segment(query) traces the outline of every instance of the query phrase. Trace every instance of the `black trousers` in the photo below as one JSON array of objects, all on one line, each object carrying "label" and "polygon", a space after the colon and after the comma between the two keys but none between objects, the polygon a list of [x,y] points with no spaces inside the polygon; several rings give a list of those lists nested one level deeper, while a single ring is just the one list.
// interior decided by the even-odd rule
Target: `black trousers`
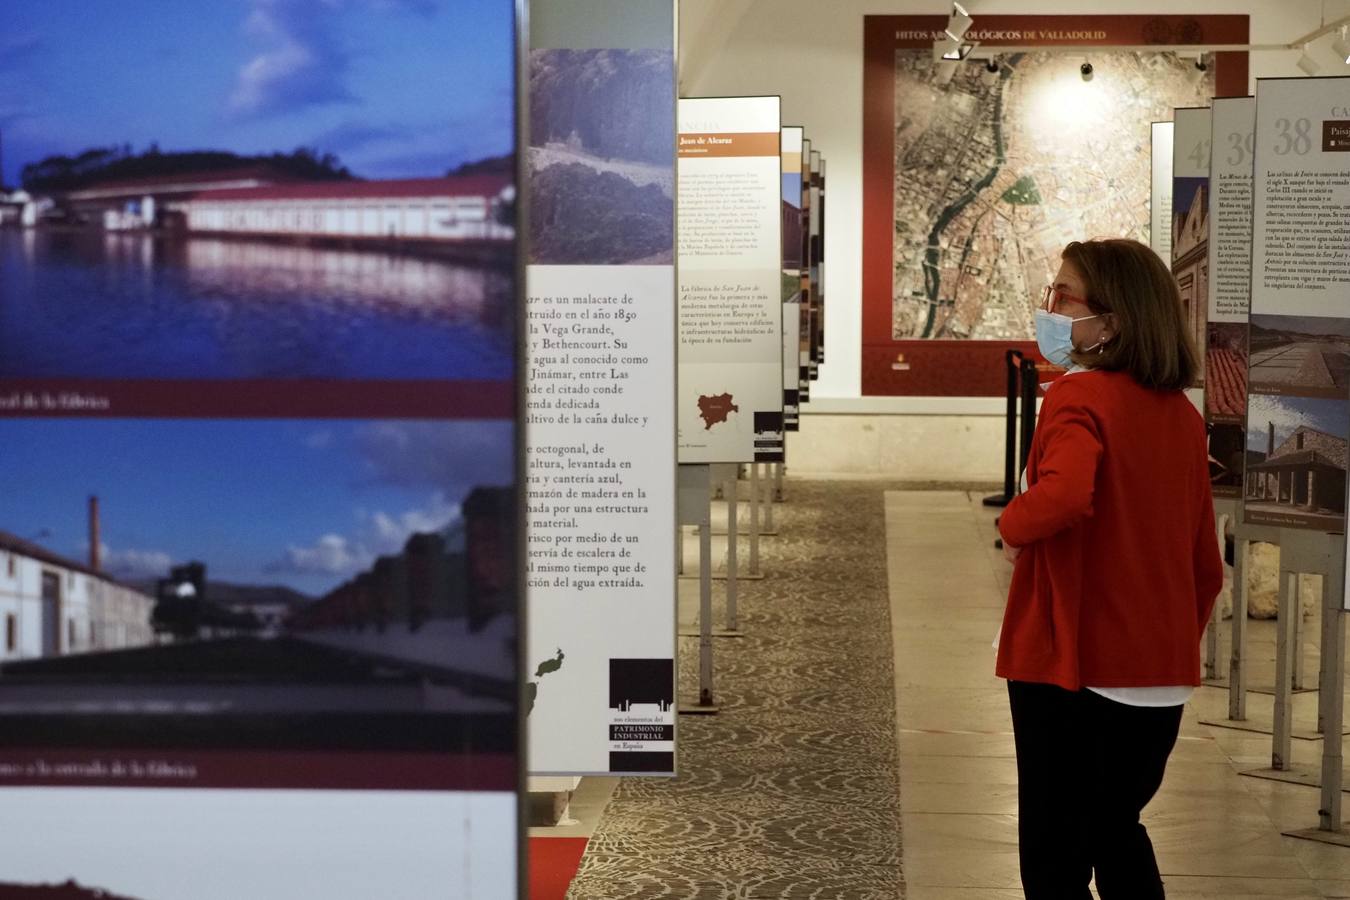
[{"label": "black trousers", "polygon": [[1183,707],[1138,707],[1117,703],[1085,689],[1073,692],[1053,685],[1011,681],[1008,686],[1017,757],[1019,813],[1019,851],[1022,881],[1026,900],[1090,900],[1089,884],[1095,874],[1100,900],[1160,900],[1165,896],[1153,849],[1139,815],[1160,786],[1168,758],[1177,738]]}]

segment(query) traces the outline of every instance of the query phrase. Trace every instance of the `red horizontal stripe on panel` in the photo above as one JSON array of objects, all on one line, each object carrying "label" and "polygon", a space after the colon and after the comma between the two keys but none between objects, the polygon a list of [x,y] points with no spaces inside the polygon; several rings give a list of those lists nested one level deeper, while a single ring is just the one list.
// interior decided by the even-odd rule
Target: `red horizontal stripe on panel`
[{"label": "red horizontal stripe on panel", "polygon": [[0,750],[0,786],[31,786],[226,789],[516,791],[518,776],[517,758],[508,754],[446,754],[395,752],[343,753],[108,750],[102,751],[77,750],[9,749]]},{"label": "red horizontal stripe on panel", "polygon": [[492,419],[513,417],[517,407],[514,381],[372,381],[294,380],[198,381],[138,380],[108,381],[36,379],[0,379],[0,417],[203,418],[371,418]]}]

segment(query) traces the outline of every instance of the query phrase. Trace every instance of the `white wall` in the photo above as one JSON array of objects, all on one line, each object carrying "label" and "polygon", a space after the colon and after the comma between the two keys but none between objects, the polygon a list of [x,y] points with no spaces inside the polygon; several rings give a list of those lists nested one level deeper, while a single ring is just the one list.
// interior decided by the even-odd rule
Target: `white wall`
[{"label": "white wall", "polygon": [[[792,445],[812,452],[798,452],[794,472],[866,473],[875,470],[877,457],[865,449],[877,445],[877,435],[893,434],[893,427],[874,420],[875,416],[919,416],[902,427],[923,433],[913,442],[923,457],[891,458],[895,465],[882,473],[901,478],[945,480],[1000,480],[1002,476],[1002,430],[969,421],[969,416],[1003,416],[1003,399],[919,398],[860,398],[862,45],[864,14],[948,14],[951,2],[925,0],[680,0],[681,96],[781,94],[784,124],[799,125],[829,161],[826,363],[812,389],[813,402],[803,407],[802,432]],[[1118,0],[1109,3],[1035,0],[969,0],[963,4],[977,21],[981,14],[1187,14],[1249,14],[1252,43],[1286,43],[1320,26],[1323,3],[1312,0]],[[1254,52],[1250,58],[1251,77],[1299,76],[1296,51]],[[1326,74],[1350,74],[1350,68],[1333,58],[1328,35],[1313,45],[1314,54]],[[1328,21],[1350,13],[1350,0],[1327,0]],[[971,439],[977,434],[984,443],[997,432],[997,440],[983,450],[988,462],[972,457]],[[827,459],[815,456],[815,448],[836,448]],[[827,415],[819,398],[831,398]]]}]

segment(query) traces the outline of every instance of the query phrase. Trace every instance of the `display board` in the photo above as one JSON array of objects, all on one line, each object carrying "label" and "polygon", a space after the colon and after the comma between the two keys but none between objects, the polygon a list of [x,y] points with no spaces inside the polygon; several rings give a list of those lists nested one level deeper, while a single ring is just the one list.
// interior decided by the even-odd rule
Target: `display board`
[{"label": "display board", "polygon": [[1173,121],[1151,123],[1151,176],[1149,246],[1162,260],[1170,262],[1172,251],[1172,191]]},{"label": "display board", "polygon": [[[5,182],[26,187],[24,228],[0,228],[0,781],[0,896],[159,898],[516,898],[520,857],[518,448],[517,45],[515,2],[480,2],[468,19],[452,8],[395,4],[204,4],[140,3],[134,16],[121,7],[53,0],[6,8],[5,30],[41,38],[42,52],[7,57],[5,85],[23,97],[25,125],[5,128]],[[151,31],[166,51],[135,53]]]},{"label": "display board", "polygon": [[800,126],[788,126],[781,129],[782,277],[782,321],[783,349],[782,354],[784,425],[786,432],[799,430],[799,411],[798,358],[800,338],[800,310],[801,306],[804,234],[802,218],[802,151],[804,131]]},{"label": "display board", "polygon": [[804,263],[802,273],[802,299],[800,304],[798,362],[799,407],[810,402],[811,338],[813,327],[812,315],[816,285],[811,273],[810,261],[813,251],[811,240],[811,212],[814,194],[811,189],[811,176],[810,161],[812,150],[810,139],[804,139],[802,158],[802,256]]},{"label": "display board", "polygon": [[[1186,322],[1197,351],[1205,346],[1205,330],[1209,296],[1209,176],[1211,133],[1210,107],[1175,110],[1174,117],[1171,241],[1171,268],[1178,287]],[[1203,410],[1203,367],[1186,393],[1199,410]]]},{"label": "display board", "polygon": [[1245,433],[1252,240],[1252,177],[1256,99],[1251,97],[1217,98],[1213,101],[1210,179],[1208,318],[1205,347],[1205,404],[1213,494],[1219,498],[1241,498],[1245,464]]},{"label": "display board", "polygon": [[821,189],[821,153],[813,149],[809,155],[809,190],[810,194],[809,213],[809,274],[811,285],[809,319],[808,377],[812,380],[817,380],[820,359],[823,307],[823,284],[821,276],[823,207]]},{"label": "display board", "polygon": [[679,461],[683,464],[778,462],[783,461],[782,332],[782,237],[780,97],[682,98],[679,102],[679,397],[678,401]]},{"label": "display board", "polygon": [[530,772],[537,775],[673,774],[675,765],[675,370],[675,26],[672,0],[579,0],[533,10],[529,64],[531,240],[528,274],[528,580],[529,626],[526,697]]},{"label": "display board", "polygon": [[[1213,95],[1243,93],[1247,83],[1246,54],[1221,52],[1206,72],[1165,49],[1168,45],[1243,44],[1248,41],[1248,18],[1238,15],[978,15],[966,40],[996,59],[997,72],[988,72],[985,60],[933,61],[933,41],[943,39],[946,15],[924,16],[866,16],[864,25],[863,236],[861,385],[863,395],[1004,395],[1006,349],[1015,348],[1035,358],[1034,309],[1041,288],[1051,280],[1067,242],[1105,234],[1148,240],[1150,123],[1170,118],[1173,109],[1207,104]],[[1041,52],[1029,47],[1084,46],[1083,53]],[[1118,51],[1109,47],[1152,45],[1158,52]],[[1088,53],[1093,70],[1089,81],[1079,73]],[[1019,48],[999,57],[1000,47]]]},{"label": "display board", "polygon": [[819,186],[819,259],[817,264],[819,289],[818,293],[819,321],[817,328],[817,368],[825,363],[825,351],[826,347],[825,330],[827,318],[825,311],[826,289],[826,177],[827,159],[822,155],[820,161]]},{"label": "display board", "polygon": [[1249,523],[1336,532],[1344,530],[1347,441],[1350,418],[1347,374],[1350,370],[1350,181],[1350,78],[1260,79],[1257,84],[1253,192],[1253,235],[1244,518]]}]

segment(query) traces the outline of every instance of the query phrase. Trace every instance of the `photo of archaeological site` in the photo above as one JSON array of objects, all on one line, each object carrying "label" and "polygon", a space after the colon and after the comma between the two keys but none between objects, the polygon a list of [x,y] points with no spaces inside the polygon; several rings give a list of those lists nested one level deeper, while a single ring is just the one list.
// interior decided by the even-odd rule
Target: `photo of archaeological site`
[{"label": "photo of archaeological site", "polygon": [[1334,531],[1344,526],[1347,460],[1347,433],[1350,429],[1350,398],[1336,399],[1254,394],[1249,397],[1246,438],[1245,515],[1249,523]]},{"label": "photo of archaeological site", "polygon": [[675,221],[674,198],[674,78],[669,51],[542,49],[531,51],[529,69],[529,184],[531,199],[531,264],[589,265],[672,265]]},{"label": "photo of archaeological site", "polygon": [[1210,421],[1240,424],[1245,416],[1248,371],[1247,322],[1229,323],[1210,322],[1207,326],[1207,339],[1202,348],[1205,354],[1205,394],[1206,416]]},{"label": "photo of archaeological site", "polygon": [[1312,397],[1344,398],[1350,390],[1350,319],[1306,316],[1252,315],[1250,329],[1250,375],[1252,391],[1264,393],[1278,393]]}]

